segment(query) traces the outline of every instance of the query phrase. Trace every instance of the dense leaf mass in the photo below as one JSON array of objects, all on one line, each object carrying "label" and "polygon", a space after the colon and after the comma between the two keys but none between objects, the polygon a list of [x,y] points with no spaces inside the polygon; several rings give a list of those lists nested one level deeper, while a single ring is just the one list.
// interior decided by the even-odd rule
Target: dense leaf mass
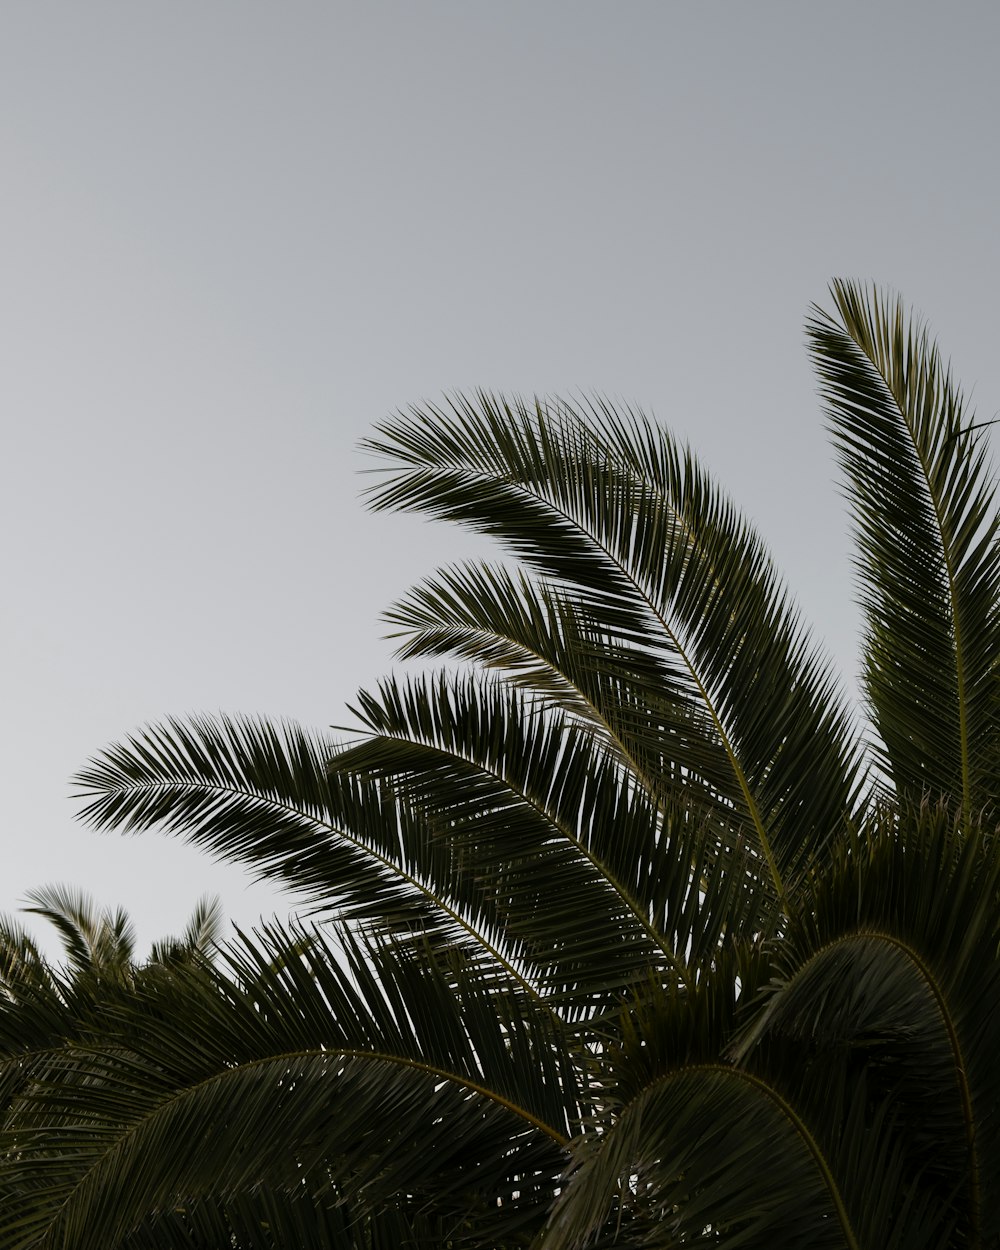
[{"label": "dense leaf mass", "polygon": [[418,585],[386,614],[402,659],[438,662],[428,673],[391,677],[356,698],[357,733],[347,741],[247,719],[167,721],[104,751],[78,777],[87,820],[101,828],[165,830],[281,884],[298,898],[300,922],[213,945],[208,924],[137,965],[122,917],[93,925],[69,895],[41,895],[37,906],[61,928],[71,962],[51,967],[13,925],[2,930],[0,1244],[6,1249],[382,1250],[385,1246],[496,1250],[668,1247],[962,1250],[1000,1245],[1000,811],[1000,525],[983,437],[927,333],[894,297],[837,281],[830,312],[814,309],[806,328],[857,534],[866,727],[810,636],[758,537],[688,449],[636,410],[479,394],[399,413],[365,443],[382,467],[369,504],[462,524],[498,542],[502,560],[449,566]]}]

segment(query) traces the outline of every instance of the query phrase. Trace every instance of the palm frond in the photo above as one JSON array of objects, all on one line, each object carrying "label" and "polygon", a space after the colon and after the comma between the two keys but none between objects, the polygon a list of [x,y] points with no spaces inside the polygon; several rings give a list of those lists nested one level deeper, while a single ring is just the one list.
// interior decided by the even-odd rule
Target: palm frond
[{"label": "palm frond", "polygon": [[336,743],[309,736],[295,726],[276,727],[262,722],[199,718],[188,725],[174,720],[111,748],[77,779],[83,793],[93,798],[82,816],[99,827],[160,828],[245,865],[260,876],[279,881],[306,902],[310,914],[368,923],[400,933],[439,934],[444,946],[473,945],[492,958],[495,974],[535,996],[539,992],[521,967],[517,935],[502,932],[493,893],[467,871],[448,843],[434,836],[426,817],[401,800],[397,790],[356,771],[331,769],[328,762],[339,754]]},{"label": "palm frond", "polygon": [[130,964],[134,954],[135,932],[130,919],[123,909],[101,910],[86,893],[60,884],[30,890],[26,896],[31,905],[24,909],[27,913],[41,916],[51,922],[60,934],[66,954],[71,964],[79,970],[121,970]]},{"label": "palm frond", "polygon": [[858,1092],[834,1156],[827,1155],[812,1128],[772,1086],[746,1072],[719,1064],[685,1066],[661,1078],[625,1107],[606,1133],[578,1143],[576,1164],[556,1207],[544,1242],[547,1250],[582,1249],[604,1227],[634,1229],[638,1244],[709,1246],[727,1250],[748,1246],[827,1247],[831,1250],[860,1250],[861,1246],[878,1245],[900,1250],[942,1245],[942,1230],[931,1204],[915,1192],[898,1199],[898,1161],[884,1152],[882,1136],[865,1121],[863,1090]]},{"label": "palm frond", "polygon": [[[487,1250],[631,1250],[660,1247],[982,1250],[1000,1240],[1000,920],[999,691],[1000,537],[984,443],[927,334],[880,294],[837,282],[833,317],[815,310],[808,329],[860,539],[867,695],[882,744],[869,764],[846,701],[756,535],[690,452],[638,412],[605,402],[513,401],[482,394],[398,415],[365,444],[385,465],[370,504],[458,522],[497,539],[512,563],[450,566],[417,586],[387,614],[404,659],[458,660],[463,670],[387,680],[355,701],[360,728],[349,743],[244,718],[166,722],[109,749],[77,778],[95,826],[168,831],[288,888],[323,928],[274,927],[220,946],[210,905],[201,905],[181,942],[159,944],[149,965],[132,963],[126,918],[50,890],[32,901],[61,927],[71,964],[50,969],[15,925],[0,930],[0,1243],[15,1250],[178,1247]],[[119,953],[129,975],[105,975]]]},{"label": "palm frond", "polygon": [[565,1160],[564,1145],[582,1092],[554,1041],[548,1013],[527,1010],[523,998],[499,995],[474,974],[444,979],[428,964],[384,944],[365,948],[343,933],[346,968],[319,934],[309,942],[275,931],[232,948],[225,959],[233,976],[207,966],[165,969],[115,1004],[118,1037],[69,1048],[21,1102],[4,1127],[0,1234],[8,1247],[115,1247],[157,1213],[213,1196],[228,1202],[264,1186],[285,1195],[336,1196],[378,1210],[398,1193],[421,1194],[445,1216],[464,1212],[476,1240],[520,1224],[540,1223]]},{"label": "palm frond", "polygon": [[488,934],[479,931],[462,911],[451,876],[452,857],[432,844],[423,825],[393,795],[364,777],[329,771],[328,764],[340,744],[306,733],[297,726],[223,717],[216,721],[198,717],[189,724],[172,720],[109,748],[76,778],[80,794],[90,799],[81,817],[99,828],[163,829],[289,888],[314,914],[420,929],[442,926],[492,949]]},{"label": "palm frond", "polygon": [[[392,463],[385,480],[368,493],[373,508],[421,511],[493,535],[526,564],[573,599],[599,636],[618,638],[638,655],[656,655],[671,702],[684,709],[684,732],[670,739],[670,747],[694,746],[692,773],[726,779],[724,792],[766,862],[778,892],[830,838],[854,801],[858,783],[857,756],[844,706],[827,667],[816,655],[759,541],[693,460],[638,414],[619,418],[606,408],[600,428],[567,405],[508,401],[479,394],[474,401],[458,398],[446,409],[413,410],[385,424],[363,446]],[[654,738],[661,730],[655,717],[649,723]],[[661,736],[654,749],[669,756]]]},{"label": "palm frond", "polygon": [[220,897],[207,895],[198,900],[181,937],[164,939],[155,943],[151,951],[150,958],[153,962],[162,962],[205,955],[218,945],[223,932],[224,912]]},{"label": "palm frond", "polygon": [[0,916],[0,993],[9,998],[16,998],[26,987],[37,986],[51,987],[53,981],[48,964],[36,942],[19,923],[6,916]]},{"label": "palm frond", "polygon": [[837,317],[815,308],[807,329],[855,520],[862,602],[867,628],[864,652],[865,687],[884,752],[884,766],[899,793],[917,801],[923,794],[961,796],[966,817],[1000,798],[997,758],[997,667],[1000,656],[1000,554],[994,483],[989,470],[982,428],[966,418],[963,399],[926,330],[907,318],[901,302],[849,282],[835,282],[831,289]]},{"label": "palm frond", "polygon": [[757,932],[770,922],[771,895],[760,887],[751,856],[728,842],[732,831],[689,802],[655,803],[584,730],[536,706],[506,685],[474,675],[458,677],[447,674],[402,683],[386,679],[376,693],[359,695],[358,713],[372,738],[335,758],[333,767],[383,777],[411,803],[426,810],[430,829],[457,856],[456,872],[488,885],[498,929],[519,942],[519,953],[544,991],[580,1011],[594,994],[619,993],[651,967],[687,979],[699,960],[712,958],[723,936]]},{"label": "palm frond", "polygon": [[550,581],[513,574],[502,566],[472,564],[444,570],[420,584],[385,614],[405,639],[398,652],[400,658],[451,656],[503,674],[508,680],[591,730],[652,798],[682,794],[702,807],[714,805],[719,819],[733,823],[736,837],[743,820],[729,796],[730,780],[727,767],[720,770],[718,752],[704,748],[711,729],[678,689],[678,677],[665,655],[651,652],[643,637],[625,639],[625,625],[600,622],[593,608]]},{"label": "palm frond", "polygon": [[987,1194],[1000,1172],[1000,1130],[994,1112],[1000,1098],[995,1056],[1000,1045],[1000,970],[996,957],[1000,936],[996,902],[1000,888],[1000,855],[993,839],[968,830],[942,807],[927,806],[902,820],[888,812],[841,848],[828,872],[814,886],[785,934],[764,1008],[730,1052],[735,1059],[781,1076],[787,1094],[817,1117],[831,1114],[826,1080],[856,1067],[859,1053],[867,1054],[869,1087],[892,1101],[895,1130],[904,1141],[909,1170],[927,1192],[937,1187],[939,1207],[947,1207],[957,1191],[956,1225],[972,1244],[988,1244],[1000,1234],[1000,1221]]}]

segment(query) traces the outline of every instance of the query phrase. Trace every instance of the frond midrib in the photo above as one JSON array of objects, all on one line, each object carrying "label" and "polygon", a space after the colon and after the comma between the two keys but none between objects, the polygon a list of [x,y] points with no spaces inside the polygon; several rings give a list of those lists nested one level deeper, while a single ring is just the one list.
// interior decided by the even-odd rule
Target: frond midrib
[{"label": "frond midrib", "polygon": [[790,1103],[768,1082],[740,1067],[718,1062],[705,1062],[685,1065],[656,1077],[641,1089],[630,1102],[629,1106],[653,1093],[657,1089],[682,1077],[700,1073],[713,1073],[741,1081],[758,1091],[773,1103],[805,1146],[811,1156],[829,1195],[844,1234],[847,1250],[861,1250],[857,1237],[839,1186],[824,1152],[815,1137]]},{"label": "frond midrib", "polygon": [[[528,656],[532,657],[552,672],[564,678],[569,685],[592,712],[595,720],[606,730],[608,737],[616,746],[626,769],[643,785],[645,792],[656,800],[662,789],[660,782],[649,774],[638,762],[634,755],[600,709],[563,669],[532,648],[517,640],[481,627],[456,627],[449,631],[444,627],[412,630],[410,634],[452,632],[463,639],[472,636],[487,640],[495,639],[512,645]],[[516,678],[507,678],[512,684],[516,684]]]},{"label": "frond midrib", "polygon": [[972,1221],[974,1244],[978,1238],[982,1201],[979,1156],[975,1121],[966,1065],[955,1019],[949,1007],[944,987],[917,949],[898,935],[873,927],[858,929],[842,934],[817,948],[795,972],[796,978],[807,969],[813,966],[828,952],[839,947],[872,940],[884,943],[900,951],[911,963],[927,987],[933,999],[952,1051],[954,1062],[954,1071],[961,1102],[970,1172],[969,1185],[972,1208]]}]

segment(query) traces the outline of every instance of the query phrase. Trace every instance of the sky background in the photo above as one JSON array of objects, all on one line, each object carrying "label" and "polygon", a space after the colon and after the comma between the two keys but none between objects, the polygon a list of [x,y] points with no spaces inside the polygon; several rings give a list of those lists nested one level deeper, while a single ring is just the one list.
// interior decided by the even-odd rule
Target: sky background
[{"label": "sky background", "polygon": [[379,613],[421,576],[473,548],[456,530],[364,511],[358,439],[398,407],[476,386],[525,393],[601,392],[639,405],[693,444],[765,536],[808,618],[853,687],[857,634],[848,527],[803,345],[803,318],[836,274],[891,285],[926,315],[984,421],[1000,411],[998,165],[1000,7],[992,3],[517,3],[272,3],[178,0],[160,4],[0,2],[0,672],[4,826],[0,910],[14,911],[30,887],[62,881],[133,912],[143,945],[182,926],[199,894],[221,891],[229,917],[245,926],[290,904],[231,865],[217,865],[174,839],[97,834],[75,823],[68,778],[103,746],[165,715],[225,710],[343,725],[345,704],[393,663]]}]

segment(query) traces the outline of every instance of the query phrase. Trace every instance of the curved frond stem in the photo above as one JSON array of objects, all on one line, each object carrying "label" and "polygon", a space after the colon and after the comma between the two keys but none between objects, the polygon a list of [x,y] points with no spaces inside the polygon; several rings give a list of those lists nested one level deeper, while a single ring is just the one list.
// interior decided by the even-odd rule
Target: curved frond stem
[{"label": "curved frond stem", "polygon": [[[798,1177],[814,1176],[818,1183],[815,1193],[805,1200],[821,1225],[826,1223],[827,1212],[817,1214],[811,1204],[823,1192],[829,1199],[829,1214],[835,1218],[844,1250],[861,1250],[861,1241],[832,1165],[816,1136],[789,1101],[774,1086],[746,1069],[716,1061],[689,1062],[655,1077],[630,1099],[604,1134],[593,1141],[592,1152],[568,1179],[553,1225],[555,1250],[565,1250],[582,1245],[608,1219],[608,1199],[616,1182],[619,1201],[638,1178],[638,1192],[643,1193],[643,1171],[644,1113],[652,1110],[654,1140],[649,1141],[650,1163],[659,1163],[665,1154],[669,1157],[668,1174],[675,1191],[668,1201],[672,1204],[680,1200],[681,1207],[667,1206],[672,1215],[680,1214],[690,1186],[697,1184],[697,1176],[687,1177],[684,1159],[691,1145],[683,1139],[675,1143],[654,1136],[661,1129],[669,1135],[673,1117],[655,1101],[661,1093],[669,1100],[672,1088],[680,1082],[685,1105],[698,1103],[694,1092],[683,1093],[686,1082],[703,1078],[722,1082],[727,1096],[716,1104],[721,1114],[724,1102],[736,1101],[736,1091],[727,1085],[731,1081],[770,1106],[775,1123],[783,1125],[800,1152],[802,1166]],[[760,1199],[759,1178],[756,1167],[744,1183],[754,1184],[753,1197],[758,1216],[765,1205]],[[708,1209],[702,1208],[701,1224],[709,1221]],[[716,1121],[713,1130],[723,1131]],[[712,1171],[721,1164],[714,1161]]]},{"label": "curved frond stem", "polygon": [[270,1055],[213,1074],[158,1101],[141,1116],[129,1122],[113,1144],[80,1176],[58,1205],[51,1208],[49,1230],[56,1229],[62,1215],[70,1208],[73,1201],[98,1174],[109,1154],[123,1149],[130,1139],[173,1107],[207,1089],[249,1072],[282,1067],[300,1060],[320,1058],[367,1061],[422,1073],[491,1102],[546,1137],[562,1150],[568,1149],[569,1139],[555,1127],[547,1123],[527,1108],[514,1103],[511,1099],[466,1075],[428,1062],[422,1062],[408,1056],[349,1047],[331,1047],[320,1051],[302,1050]]},{"label": "curved frond stem", "polygon": [[[967,825],[972,822],[972,773],[970,755],[970,739],[965,652],[961,614],[955,610],[953,619],[959,726],[959,745],[962,773],[962,815]],[[922,447],[917,444],[917,453],[928,487],[938,524],[943,528],[945,520],[939,496],[934,490],[928,462]],[[943,556],[948,582],[949,598],[954,605],[958,600],[958,577],[950,544],[944,543]]]},{"label": "curved frond stem", "polygon": [[[565,671],[557,667],[548,657],[522,643],[484,629],[476,631],[462,627],[461,636],[463,641],[476,638],[485,643],[500,641],[517,647],[522,653],[568,683],[579,702],[587,708],[589,720],[597,723],[606,735],[613,748],[614,753],[653,799],[658,802],[662,789],[660,781],[648,771],[609,720],[607,715]],[[420,653],[416,645],[404,645],[396,651],[397,658],[408,659]],[[389,621],[396,621],[390,615]]]},{"label": "curved frond stem", "polygon": [[802,1141],[811,1156],[829,1194],[844,1234],[847,1250],[860,1250],[858,1239],[846,1207],[842,1193],[823,1150],[810,1129],[796,1112],[793,1106],[765,1081],[742,1069],[728,1067],[722,1064],[705,1064],[698,1067],[727,1073],[755,1088],[773,1103],[778,1109]]},{"label": "curved frond stem", "polygon": [[969,1178],[971,1205],[971,1219],[974,1242],[978,1242],[982,1202],[979,1159],[976,1138],[976,1127],[966,1066],[954,1016],[949,1008],[943,986],[922,957],[911,945],[890,934],[877,932],[869,935],[896,947],[909,958],[925,982],[934,1000],[954,1053],[956,1080],[961,1098],[963,1118],[965,1122],[970,1173]]},{"label": "curved frond stem", "polygon": [[[821,946],[798,968],[789,984],[792,985],[833,951],[864,942],[878,942],[899,951],[915,970],[930,994],[951,1048],[954,1061],[954,1073],[960,1100],[968,1155],[971,1226],[974,1244],[978,1244],[982,1201],[979,1156],[976,1137],[976,1126],[966,1064],[955,1018],[949,1006],[944,986],[925,960],[912,944],[894,934],[875,928],[864,928],[837,937]],[[745,1043],[733,1051],[737,1060],[745,1057],[756,1040],[766,1031],[768,1016],[767,1011]]]}]

